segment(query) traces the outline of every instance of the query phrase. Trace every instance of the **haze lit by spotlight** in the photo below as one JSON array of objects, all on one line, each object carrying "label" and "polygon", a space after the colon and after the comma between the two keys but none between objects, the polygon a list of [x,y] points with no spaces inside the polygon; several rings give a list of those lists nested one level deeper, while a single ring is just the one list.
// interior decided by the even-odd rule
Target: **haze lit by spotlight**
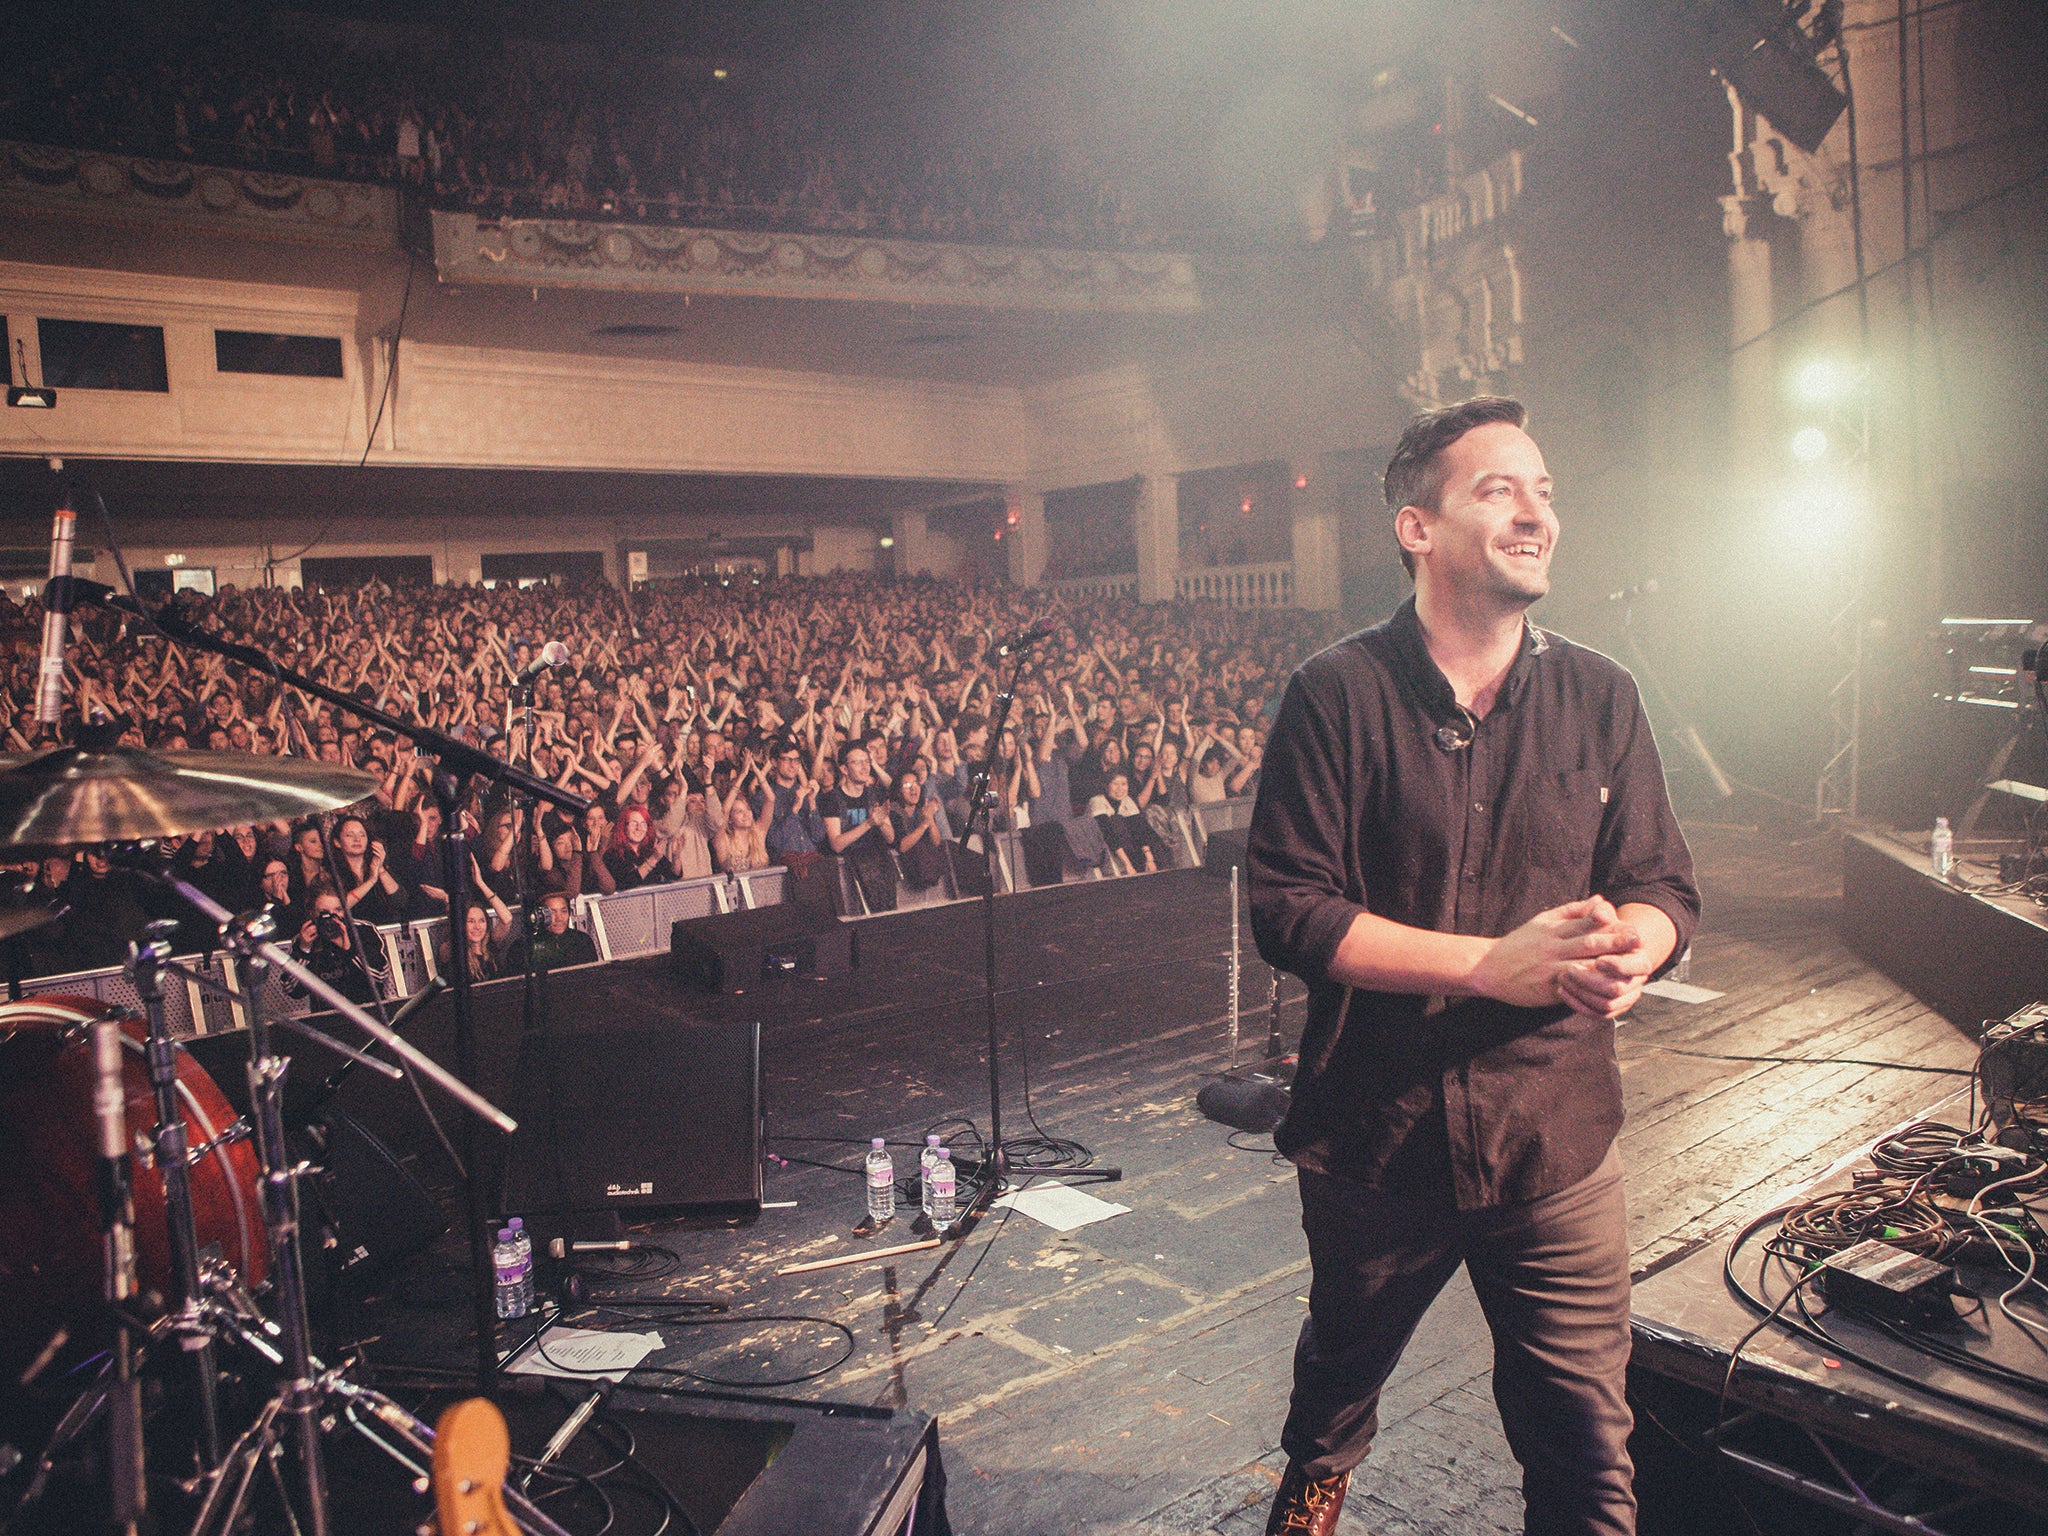
[{"label": "haze lit by spotlight", "polygon": [[1792,390],[1797,400],[1810,405],[1825,405],[1838,402],[1848,394],[1851,382],[1850,372],[1831,358],[1814,358],[1799,366],[1792,375]]},{"label": "haze lit by spotlight", "polygon": [[1779,536],[1787,547],[1815,550],[1838,550],[1861,519],[1862,501],[1857,491],[1845,482],[1824,475],[1816,477],[1801,477],[1800,483],[1785,488],[1778,502]]},{"label": "haze lit by spotlight", "polygon": [[1791,450],[1794,458],[1803,463],[1813,463],[1826,455],[1829,445],[1826,433],[1821,428],[1808,426],[1795,433],[1791,441]]}]

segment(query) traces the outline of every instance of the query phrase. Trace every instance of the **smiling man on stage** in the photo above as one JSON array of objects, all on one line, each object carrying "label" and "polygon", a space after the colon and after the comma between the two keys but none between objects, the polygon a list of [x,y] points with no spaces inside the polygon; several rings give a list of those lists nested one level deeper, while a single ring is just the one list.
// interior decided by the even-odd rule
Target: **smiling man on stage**
[{"label": "smiling man on stage", "polygon": [[1349,1477],[1376,1434],[1378,1396],[1424,1312],[1462,1262],[1495,1337],[1494,1390],[1510,1445],[1522,1466],[1529,1532],[1632,1533],[1635,1516],[1623,1375],[1629,1355],[1627,1230],[1616,1137],[1623,1115],[1612,1023],[1689,941],[1700,909],[1689,853],[1669,807],[1657,752],[1632,679],[1618,664],[1529,624],[1525,611],[1546,594],[1559,528],[1547,469],[1517,401],[1483,397],[1415,419],[1386,469],[1385,496],[1416,595],[1389,620],[1311,657],[1290,680],[1266,753],[1249,845],[1251,916],[1261,955],[1307,982],[1311,996],[1291,1106],[1275,1142],[1297,1166],[1313,1278],[1282,1445],[1290,1457],[1268,1532],[1334,1532]]}]

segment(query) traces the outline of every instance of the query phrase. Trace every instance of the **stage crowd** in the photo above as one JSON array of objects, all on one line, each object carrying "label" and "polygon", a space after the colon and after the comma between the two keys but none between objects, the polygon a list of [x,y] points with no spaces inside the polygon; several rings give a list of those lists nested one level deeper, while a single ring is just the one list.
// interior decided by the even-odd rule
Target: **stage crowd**
[{"label": "stage crowd", "polygon": [[[1175,811],[1253,792],[1278,692],[1291,668],[1332,635],[1324,615],[1095,600],[936,580],[834,577],[655,582],[628,594],[608,585],[233,590],[180,598],[191,619],[399,718],[431,726],[522,765],[592,803],[581,817],[528,808],[473,781],[460,802],[479,893],[465,947],[474,976],[498,975],[521,958],[520,875],[542,904],[535,941],[555,964],[592,956],[569,920],[575,897],[781,865],[808,874],[828,855],[842,858],[871,911],[944,885],[966,827],[969,779],[992,751],[996,830],[1022,832],[1055,872],[1116,876],[1173,866]],[[436,761],[409,735],[371,728],[252,669],[170,644],[138,622],[100,613],[73,625],[70,713],[124,747],[308,757],[374,774],[376,793],[337,819],[233,828],[164,842],[147,855],[236,911],[268,906],[284,934],[324,972],[357,977],[347,919],[384,924],[446,912],[442,809],[433,788]],[[32,976],[117,964],[151,917],[180,918],[179,950],[208,948],[208,935],[156,884],[91,849],[13,864],[7,893],[17,905],[66,905],[68,916],[8,944],[10,967]],[[0,732],[11,752],[46,751],[54,739],[33,720],[40,616],[33,602],[0,610],[11,644],[0,664]],[[1002,639],[1047,614],[1057,625],[1018,671],[1010,720],[990,742]],[[535,678],[530,741],[514,685],[550,639],[567,645],[569,662]]]}]

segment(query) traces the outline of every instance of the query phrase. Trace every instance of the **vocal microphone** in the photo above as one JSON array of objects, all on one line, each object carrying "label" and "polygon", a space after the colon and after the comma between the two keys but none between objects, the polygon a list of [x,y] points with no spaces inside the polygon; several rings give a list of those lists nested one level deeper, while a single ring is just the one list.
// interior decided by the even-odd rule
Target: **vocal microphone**
[{"label": "vocal microphone", "polygon": [[567,645],[559,640],[550,640],[544,644],[538,653],[517,676],[517,681],[522,684],[532,681],[542,673],[568,664],[571,658]]},{"label": "vocal microphone", "polygon": [[1039,620],[1010,636],[996,647],[996,654],[1007,656],[1023,650],[1052,635],[1057,627],[1054,621],[1048,618]]},{"label": "vocal microphone", "polygon": [[1607,594],[1606,601],[1611,603],[1652,596],[1660,590],[1658,582],[1653,578]]},{"label": "vocal microphone", "polygon": [[39,724],[55,727],[62,722],[64,667],[69,612],[75,595],[70,585],[76,520],[71,489],[67,481],[60,490],[53,523],[49,583],[46,589],[35,718]]}]

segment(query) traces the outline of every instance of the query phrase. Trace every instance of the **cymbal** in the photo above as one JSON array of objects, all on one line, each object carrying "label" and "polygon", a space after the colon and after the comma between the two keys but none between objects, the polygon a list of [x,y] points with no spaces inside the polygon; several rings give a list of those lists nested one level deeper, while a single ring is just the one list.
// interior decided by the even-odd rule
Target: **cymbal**
[{"label": "cymbal", "polygon": [[31,758],[0,757],[0,848],[21,850],[182,835],[252,823],[294,819],[354,804],[374,794],[380,781],[371,774],[316,761],[238,753],[166,752],[120,747],[97,751],[65,746]]}]

